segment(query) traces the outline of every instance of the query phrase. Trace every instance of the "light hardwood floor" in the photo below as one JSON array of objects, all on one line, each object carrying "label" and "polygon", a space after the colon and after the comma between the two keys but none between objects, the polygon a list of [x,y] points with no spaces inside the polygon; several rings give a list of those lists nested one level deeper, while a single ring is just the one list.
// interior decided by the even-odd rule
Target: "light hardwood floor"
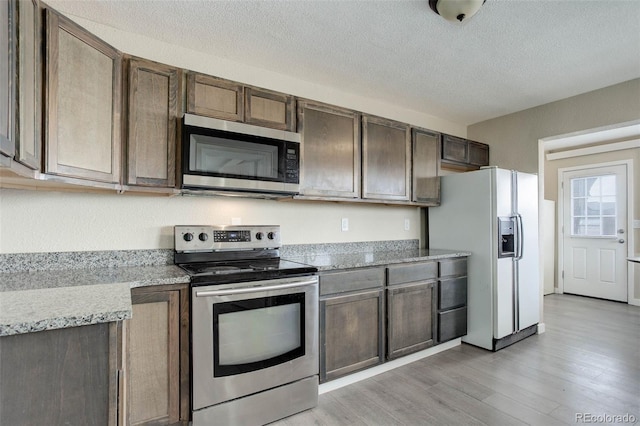
[{"label": "light hardwood floor", "polygon": [[635,423],[640,425],[640,308],[619,303],[567,295],[549,295],[544,298],[544,318],[546,333],[533,336],[495,353],[464,344],[455,348],[320,396],[318,407],[275,423],[279,426],[316,425],[553,425],[584,423],[576,418],[577,413],[589,413],[593,415],[630,415],[635,417]]}]

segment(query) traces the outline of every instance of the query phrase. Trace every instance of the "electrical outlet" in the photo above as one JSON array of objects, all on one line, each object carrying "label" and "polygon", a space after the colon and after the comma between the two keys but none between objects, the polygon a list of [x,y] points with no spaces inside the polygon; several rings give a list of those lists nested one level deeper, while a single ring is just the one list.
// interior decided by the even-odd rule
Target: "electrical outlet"
[{"label": "electrical outlet", "polygon": [[634,219],[633,224],[634,229],[640,229],[640,220],[635,220]]},{"label": "electrical outlet", "polygon": [[404,220],[404,229],[405,231],[409,231],[410,229],[410,219],[406,218]]},{"label": "electrical outlet", "polygon": [[231,220],[231,225],[241,225],[242,223],[242,221],[240,217],[232,217]]},{"label": "electrical outlet", "polygon": [[341,221],[341,229],[344,233],[345,232],[349,230],[349,219],[347,218],[342,218]]}]

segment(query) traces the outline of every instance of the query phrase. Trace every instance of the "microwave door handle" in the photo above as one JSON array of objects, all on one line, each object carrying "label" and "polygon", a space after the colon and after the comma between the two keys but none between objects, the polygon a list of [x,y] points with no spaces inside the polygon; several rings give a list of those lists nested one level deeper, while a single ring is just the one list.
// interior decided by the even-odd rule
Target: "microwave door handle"
[{"label": "microwave door handle", "polygon": [[317,284],[317,280],[309,280],[270,286],[265,286],[247,287],[221,290],[199,291],[195,293],[196,297],[205,297],[229,295],[243,294],[285,289],[310,285]]}]

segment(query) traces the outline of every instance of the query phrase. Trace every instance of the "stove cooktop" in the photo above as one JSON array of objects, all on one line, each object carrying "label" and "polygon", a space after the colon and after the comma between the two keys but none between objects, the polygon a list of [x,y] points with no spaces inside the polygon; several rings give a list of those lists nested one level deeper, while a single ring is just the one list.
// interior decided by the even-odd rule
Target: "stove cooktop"
[{"label": "stove cooktop", "polygon": [[223,284],[233,282],[240,282],[272,279],[302,275],[308,275],[317,272],[317,268],[304,264],[278,258],[273,259],[245,260],[240,260],[216,262],[207,262],[183,264],[177,264],[191,276],[191,283],[194,285],[200,285]]},{"label": "stove cooktop", "polygon": [[316,267],[279,258],[280,236],[280,227],[276,225],[252,225],[246,226],[224,225],[215,225],[193,226],[181,225],[174,228],[175,248],[174,262],[191,275],[191,285],[210,285],[273,279],[303,275],[309,275],[318,271]]}]

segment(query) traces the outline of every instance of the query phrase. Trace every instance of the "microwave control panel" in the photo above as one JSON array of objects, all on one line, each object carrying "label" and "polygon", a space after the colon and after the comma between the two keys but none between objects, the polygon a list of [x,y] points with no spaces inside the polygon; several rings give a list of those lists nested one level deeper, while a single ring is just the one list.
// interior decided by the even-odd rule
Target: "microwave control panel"
[{"label": "microwave control panel", "polygon": [[299,183],[299,144],[295,143],[287,143],[285,149],[286,149],[285,160],[286,167],[285,168],[285,179],[286,183]]}]

